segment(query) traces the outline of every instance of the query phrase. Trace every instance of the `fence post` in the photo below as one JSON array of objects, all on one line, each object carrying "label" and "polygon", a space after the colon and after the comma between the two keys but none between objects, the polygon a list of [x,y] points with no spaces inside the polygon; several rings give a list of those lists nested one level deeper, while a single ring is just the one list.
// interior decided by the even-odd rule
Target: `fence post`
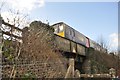
[{"label": "fence post", "polygon": [[110,74],[112,78],[115,78],[115,73],[116,73],[114,68],[110,68],[109,70],[109,74]]},{"label": "fence post", "polygon": [[67,72],[65,76],[65,78],[74,78],[74,58],[70,58],[69,61],[69,66]]},{"label": "fence post", "polygon": [[1,31],[2,23],[2,18],[0,13],[0,80],[2,77],[2,45],[3,47],[2,40],[2,29]]},{"label": "fence post", "polygon": [[77,68],[75,71],[75,78],[80,78],[81,76],[80,72]]}]

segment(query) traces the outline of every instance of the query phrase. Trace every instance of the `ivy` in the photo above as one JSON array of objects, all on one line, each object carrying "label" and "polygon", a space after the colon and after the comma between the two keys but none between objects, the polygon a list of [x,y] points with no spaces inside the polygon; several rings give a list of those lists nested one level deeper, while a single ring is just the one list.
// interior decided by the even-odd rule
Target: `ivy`
[{"label": "ivy", "polygon": [[12,41],[10,40],[4,40],[3,51],[2,55],[3,53],[3,60],[10,62],[12,62],[14,59],[14,55],[15,49],[13,47]]}]

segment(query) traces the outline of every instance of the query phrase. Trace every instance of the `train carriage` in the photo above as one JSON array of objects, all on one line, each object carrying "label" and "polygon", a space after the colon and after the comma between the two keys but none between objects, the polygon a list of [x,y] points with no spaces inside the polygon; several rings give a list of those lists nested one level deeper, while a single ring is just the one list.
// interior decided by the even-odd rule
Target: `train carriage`
[{"label": "train carriage", "polygon": [[[89,42],[88,39],[89,38],[87,38],[82,34],[72,28],[66,24],[62,22],[52,25],[55,31],[54,33],[62,37],[68,39],[66,40],[70,40],[70,45],[66,47],[69,47],[71,52],[76,53],[78,53],[80,55],[84,55],[85,57],[86,50],[86,46],[87,48],[89,43],[87,42]],[[68,50],[63,49],[66,51]],[[62,42],[64,42],[63,40]],[[62,46],[62,43],[61,44]]]},{"label": "train carriage", "polygon": [[[51,26],[53,27],[55,31],[53,32],[57,35],[60,35],[58,36],[65,38],[63,39],[67,39],[67,43],[68,41],[71,41],[68,43],[67,44],[67,48],[69,44],[69,50],[68,51],[70,52],[77,53],[81,55],[85,55],[86,48],[92,48],[96,50],[106,52],[106,49],[102,48],[99,44],[85,36],[81,33],[74,29],[68,25],[62,22],[58,22],[60,23],[57,23]],[[61,44],[63,47],[63,45],[65,42],[66,41],[62,41],[63,42],[60,41],[61,43],[59,45]],[[62,42],[64,43],[62,45]],[[67,52],[67,49],[66,50]]]},{"label": "train carriage", "polygon": [[54,33],[62,37],[64,37],[75,42],[85,46],[85,47],[89,47],[89,39],[85,36],[79,32],[72,28],[66,24],[62,22],[58,23],[57,23],[53,25],[52,25],[55,30],[55,32]]}]

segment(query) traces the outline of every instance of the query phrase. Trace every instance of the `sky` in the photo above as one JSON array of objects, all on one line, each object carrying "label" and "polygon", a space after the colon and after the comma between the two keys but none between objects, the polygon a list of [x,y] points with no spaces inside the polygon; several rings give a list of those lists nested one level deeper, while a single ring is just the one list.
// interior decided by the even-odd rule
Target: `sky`
[{"label": "sky", "polygon": [[80,0],[82,1],[76,0],[71,0],[67,1],[63,0],[5,0],[0,0],[0,1],[5,3],[1,10],[0,10],[3,17],[5,18],[9,16],[11,14],[7,11],[10,9],[16,10],[20,10],[23,13],[28,14],[31,21],[38,20],[47,23],[47,20],[50,24],[51,25],[57,22],[63,22],[69,25],[86,36],[95,41],[99,41],[97,40],[102,36],[106,42],[108,42],[111,47],[110,48],[111,51],[116,49],[118,46],[118,3],[117,1],[119,0]]}]

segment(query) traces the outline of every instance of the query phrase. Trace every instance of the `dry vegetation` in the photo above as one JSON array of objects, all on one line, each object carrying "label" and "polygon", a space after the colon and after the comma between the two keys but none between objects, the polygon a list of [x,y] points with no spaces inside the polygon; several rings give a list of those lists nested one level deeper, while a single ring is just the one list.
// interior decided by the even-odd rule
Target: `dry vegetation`
[{"label": "dry vegetation", "polygon": [[[56,47],[55,45],[54,47],[54,37],[53,30],[50,26],[43,23],[39,21],[35,21],[30,24],[30,27],[27,28],[27,27],[23,29],[23,43],[20,55],[17,61],[12,62],[14,65],[15,63],[15,71],[13,76],[11,77],[21,77],[19,78],[26,77],[44,78],[62,78],[64,77],[66,72],[65,65],[66,65],[65,61],[66,59],[58,52],[56,52],[52,49]],[[3,69],[3,77],[10,77],[12,70],[13,65],[6,66],[6,64]]]},{"label": "dry vegetation", "polygon": [[32,58],[32,61],[36,61],[40,62],[37,64],[42,64],[42,65],[38,67],[42,67],[44,68],[40,71],[39,75],[40,74],[42,75],[37,77],[45,77],[49,78],[58,77],[64,77],[66,71],[65,70],[65,65],[64,67],[62,60],[61,62],[62,57],[59,53],[55,53],[53,49],[54,47],[55,49],[54,42],[54,38],[53,29],[49,26],[40,22],[39,20],[39,22],[35,21],[36,22],[32,22],[30,25],[29,29],[24,33],[28,33],[28,35],[23,33],[24,37],[23,38],[24,42],[23,43],[23,50],[26,55],[24,55],[22,56],[26,58],[25,59],[31,60]]}]

